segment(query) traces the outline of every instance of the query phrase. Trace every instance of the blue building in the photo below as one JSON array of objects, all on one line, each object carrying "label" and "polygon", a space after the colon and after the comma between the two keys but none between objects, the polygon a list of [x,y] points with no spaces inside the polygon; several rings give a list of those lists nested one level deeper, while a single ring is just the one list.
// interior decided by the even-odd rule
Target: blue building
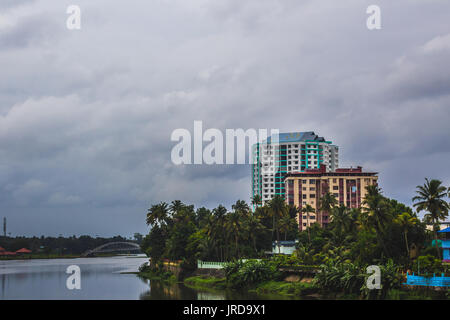
[{"label": "blue building", "polygon": [[450,234],[450,227],[448,227],[444,229],[437,232],[440,233],[444,234],[446,239],[442,240],[441,241],[441,246],[443,249],[443,262],[448,263],[450,263],[450,238],[449,240]]}]

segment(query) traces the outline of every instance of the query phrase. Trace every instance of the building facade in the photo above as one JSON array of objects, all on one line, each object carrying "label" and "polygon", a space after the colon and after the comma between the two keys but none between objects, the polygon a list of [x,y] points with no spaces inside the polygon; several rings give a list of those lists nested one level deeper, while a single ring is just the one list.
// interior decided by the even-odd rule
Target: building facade
[{"label": "building facade", "polygon": [[287,203],[295,206],[300,209],[304,206],[308,204],[316,211],[313,213],[298,213],[299,230],[302,231],[316,222],[323,227],[327,226],[330,221],[329,213],[324,212],[320,212],[320,200],[323,195],[328,192],[334,195],[338,203],[346,206],[349,208],[360,208],[365,197],[366,193],[366,187],[370,185],[377,185],[378,176],[376,172],[363,172],[361,167],[353,168],[337,168],[333,171],[329,172],[324,165],[320,168],[305,170],[304,172],[288,173],[285,178],[285,198]]},{"label": "building facade", "polygon": [[285,196],[285,184],[284,180],[287,174],[304,172],[309,169],[318,169],[325,168],[329,171],[335,171],[338,167],[338,146],[333,145],[331,141],[327,141],[313,132],[293,132],[289,133],[281,133],[275,136],[273,135],[263,142],[254,145],[252,151],[253,162],[252,163],[252,196],[259,195],[263,204],[270,200],[276,195]]}]

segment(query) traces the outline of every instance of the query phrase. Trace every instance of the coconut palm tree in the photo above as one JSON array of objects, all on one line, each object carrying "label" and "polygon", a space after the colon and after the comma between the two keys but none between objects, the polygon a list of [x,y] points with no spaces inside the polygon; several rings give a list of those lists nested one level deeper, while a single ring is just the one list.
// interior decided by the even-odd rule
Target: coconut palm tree
[{"label": "coconut palm tree", "polygon": [[280,219],[279,222],[279,226],[280,232],[284,233],[284,239],[286,242],[287,238],[287,233],[292,230],[299,227],[298,226],[297,221],[293,218],[288,215],[286,215]]},{"label": "coconut palm tree", "polygon": [[235,204],[232,205],[232,210],[243,215],[248,215],[250,211],[250,207],[249,206],[244,200],[237,200]]},{"label": "coconut palm tree", "polygon": [[373,227],[376,233],[377,239],[379,244],[383,249],[384,253],[388,256],[388,251],[383,239],[383,237],[386,225],[391,221],[392,217],[389,210],[389,205],[385,197],[382,196],[382,192],[380,188],[376,185],[371,185],[366,187],[367,192],[365,198],[363,202],[363,212],[366,216],[366,220],[369,226]]},{"label": "coconut palm tree", "polygon": [[256,243],[257,235],[262,233],[265,232],[266,228],[261,222],[261,220],[258,216],[254,215],[249,215],[245,220],[244,222],[245,232],[247,234],[247,238],[248,238],[252,241],[255,252],[256,254],[257,250]]},{"label": "coconut palm tree", "polygon": [[341,204],[340,206],[334,207],[331,211],[331,220],[332,228],[335,232],[339,239],[341,239],[344,234],[350,229],[350,220],[349,211],[347,207]]},{"label": "coconut palm tree", "polygon": [[251,201],[252,205],[256,206],[257,209],[262,203],[262,199],[260,195],[259,194],[255,194],[251,199]]},{"label": "coconut palm tree", "polygon": [[240,256],[239,245],[239,239],[243,238],[242,233],[243,231],[242,216],[239,212],[233,211],[226,216],[225,227],[226,230],[230,238],[234,240],[235,246],[235,253],[238,255],[235,257],[239,258]]},{"label": "coconut palm tree", "polygon": [[448,189],[444,186],[440,180],[433,179],[431,180],[425,178],[426,182],[422,185],[418,185],[416,191],[417,195],[412,198],[413,202],[417,202],[412,205],[417,208],[417,212],[425,211],[428,212],[423,218],[432,222],[434,226],[434,230],[435,244],[439,259],[441,256],[438,243],[437,229],[436,227],[440,220],[446,219],[450,207],[449,203],[443,199],[448,196]]},{"label": "coconut palm tree", "polygon": [[308,223],[307,227],[308,237],[309,242],[311,242],[310,233],[309,218],[310,220],[310,213],[315,213],[316,211],[311,205],[307,204],[301,209],[302,214],[303,213],[306,214]]},{"label": "coconut palm tree", "polygon": [[284,199],[280,196],[276,195],[269,201],[268,205],[269,211],[272,218],[273,225],[272,232],[272,234],[274,230],[276,231],[278,247],[280,253],[280,247],[279,243],[280,239],[279,230],[279,223],[278,223],[281,218],[288,214],[288,208],[286,204]]},{"label": "coconut palm tree", "polygon": [[173,201],[172,201],[170,206],[169,209],[172,215],[175,215],[183,209],[185,205],[179,200],[175,200]]},{"label": "coconut palm tree", "polygon": [[418,223],[418,219],[415,217],[411,216],[408,212],[404,212],[396,217],[394,220],[395,223],[399,224],[402,228],[404,236],[407,251],[408,257],[410,256],[410,252],[409,247],[407,235],[409,229]]},{"label": "coconut palm tree", "polygon": [[224,251],[226,237],[225,222],[227,213],[227,209],[224,206],[220,205],[212,210],[213,216],[211,223],[209,234],[214,239],[216,244],[217,244],[220,257],[220,261],[224,261],[226,250]]},{"label": "coconut palm tree", "polygon": [[337,200],[333,193],[327,192],[321,197],[319,204],[320,211],[322,211],[322,213],[330,213],[332,209],[332,208],[336,206],[338,201]]},{"label": "coconut palm tree", "polygon": [[152,207],[148,209],[146,220],[147,225],[148,225],[155,226],[153,225],[161,226],[167,222],[169,210],[168,212],[168,205],[165,201],[160,203],[155,205],[150,206]]}]

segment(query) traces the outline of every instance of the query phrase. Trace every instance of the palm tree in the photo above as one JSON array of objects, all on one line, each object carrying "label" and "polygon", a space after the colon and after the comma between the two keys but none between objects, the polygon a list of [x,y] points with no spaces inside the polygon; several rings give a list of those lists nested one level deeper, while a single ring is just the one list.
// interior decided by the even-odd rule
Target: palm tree
[{"label": "palm tree", "polygon": [[397,216],[394,220],[395,223],[399,224],[402,228],[404,235],[405,242],[407,251],[408,257],[410,256],[410,252],[409,247],[407,235],[408,233],[408,229],[415,225],[418,221],[416,217],[411,216],[408,212],[405,212]]},{"label": "palm tree", "polygon": [[242,233],[243,229],[242,222],[242,215],[235,211],[230,213],[226,216],[225,227],[226,231],[227,231],[230,238],[234,239],[235,245],[235,251],[237,254],[237,258],[241,257],[240,256],[239,245],[238,243],[240,238],[242,238]]},{"label": "palm tree", "polygon": [[250,215],[245,219],[244,223],[245,231],[250,239],[252,240],[253,246],[255,253],[257,252],[256,241],[258,233],[259,234],[263,233],[266,229],[266,227],[261,223],[261,219],[258,216],[254,215]]},{"label": "palm tree", "polygon": [[238,213],[245,215],[246,215],[250,212],[250,208],[248,204],[243,200],[237,200],[235,204],[233,205],[232,206],[232,210],[233,210]]},{"label": "palm tree", "polygon": [[280,247],[279,240],[280,242],[279,230],[278,221],[284,216],[288,214],[288,208],[284,200],[281,196],[277,195],[276,195],[269,201],[268,205],[270,214],[272,218],[273,226],[272,231],[272,235],[274,230],[276,231],[278,248],[280,253]]},{"label": "palm tree", "polygon": [[[306,214],[308,223],[309,224],[310,215],[308,214],[312,213],[316,213],[314,212],[316,211],[311,205],[307,204],[303,207],[302,206],[301,212]],[[309,242],[311,242],[310,234],[310,230],[308,225],[307,227],[308,235]]]},{"label": "palm tree", "polygon": [[376,185],[371,185],[366,187],[367,192],[365,198],[363,202],[363,212],[366,216],[366,220],[368,224],[374,228],[377,236],[378,242],[381,246],[385,254],[388,255],[388,251],[383,239],[384,231],[386,226],[391,219],[391,215],[389,211],[388,204],[386,200],[381,193],[381,189]]},{"label": "palm tree", "polygon": [[255,194],[251,199],[251,203],[256,206],[256,208],[262,204],[262,200],[260,195],[259,194]]},{"label": "palm tree", "polygon": [[213,216],[211,223],[213,224],[210,229],[210,236],[214,239],[216,243],[219,248],[218,250],[220,254],[220,261],[224,261],[224,250],[226,234],[225,227],[225,223],[227,212],[228,212],[224,206],[220,205],[212,210]]},{"label": "palm tree", "polygon": [[350,229],[350,220],[349,211],[347,207],[341,204],[340,206],[336,207],[333,208],[331,212],[331,219],[332,227],[335,231],[339,239]]},{"label": "palm tree", "polygon": [[293,230],[298,227],[297,221],[294,219],[296,218],[292,218],[288,215],[286,215],[279,220],[279,226],[280,232],[284,233],[284,239],[286,242],[287,238],[287,233],[292,230]]},{"label": "palm tree", "polygon": [[166,202],[162,202],[156,205],[153,205],[148,209],[146,221],[147,225],[150,225],[155,226],[153,225],[161,226],[167,222],[168,216],[168,205]]},{"label": "palm tree", "polygon": [[327,213],[330,213],[332,209],[332,208],[336,206],[338,201],[337,200],[333,193],[327,192],[322,196],[322,197],[320,200],[320,211]]},{"label": "palm tree", "polygon": [[425,211],[429,212],[423,217],[434,224],[434,229],[435,244],[439,259],[441,256],[438,243],[437,229],[436,227],[440,220],[444,220],[447,216],[450,208],[450,204],[443,199],[448,196],[448,189],[444,186],[443,186],[441,181],[435,179],[429,180],[425,177],[426,183],[422,186],[418,184],[416,192],[418,195],[412,198],[413,202],[418,201],[413,206],[417,208],[417,212]]},{"label": "palm tree", "polygon": [[174,215],[180,211],[182,208],[183,210],[184,204],[179,200],[176,200],[172,201],[170,206],[169,209],[172,214],[173,215]]}]

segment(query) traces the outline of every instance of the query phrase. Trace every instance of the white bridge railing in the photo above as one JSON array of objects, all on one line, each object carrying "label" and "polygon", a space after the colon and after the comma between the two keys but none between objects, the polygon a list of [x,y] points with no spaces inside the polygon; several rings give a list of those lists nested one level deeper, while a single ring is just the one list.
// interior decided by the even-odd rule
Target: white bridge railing
[{"label": "white bridge railing", "polygon": [[198,265],[198,269],[221,269],[225,266],[226,262],[221,262],[203,261],[199,260],[197,261]]},{"label": "white bridge railing", "polygon": [[[223,262],[205,261],[197,260],[197,268],[200,269],[222,269],[227,263],[228,262]],[[244,262],[248,260],[249,259],[243,259],[240,261]],[[251,259],[254,260],[259,261],[262,259]]]}]

